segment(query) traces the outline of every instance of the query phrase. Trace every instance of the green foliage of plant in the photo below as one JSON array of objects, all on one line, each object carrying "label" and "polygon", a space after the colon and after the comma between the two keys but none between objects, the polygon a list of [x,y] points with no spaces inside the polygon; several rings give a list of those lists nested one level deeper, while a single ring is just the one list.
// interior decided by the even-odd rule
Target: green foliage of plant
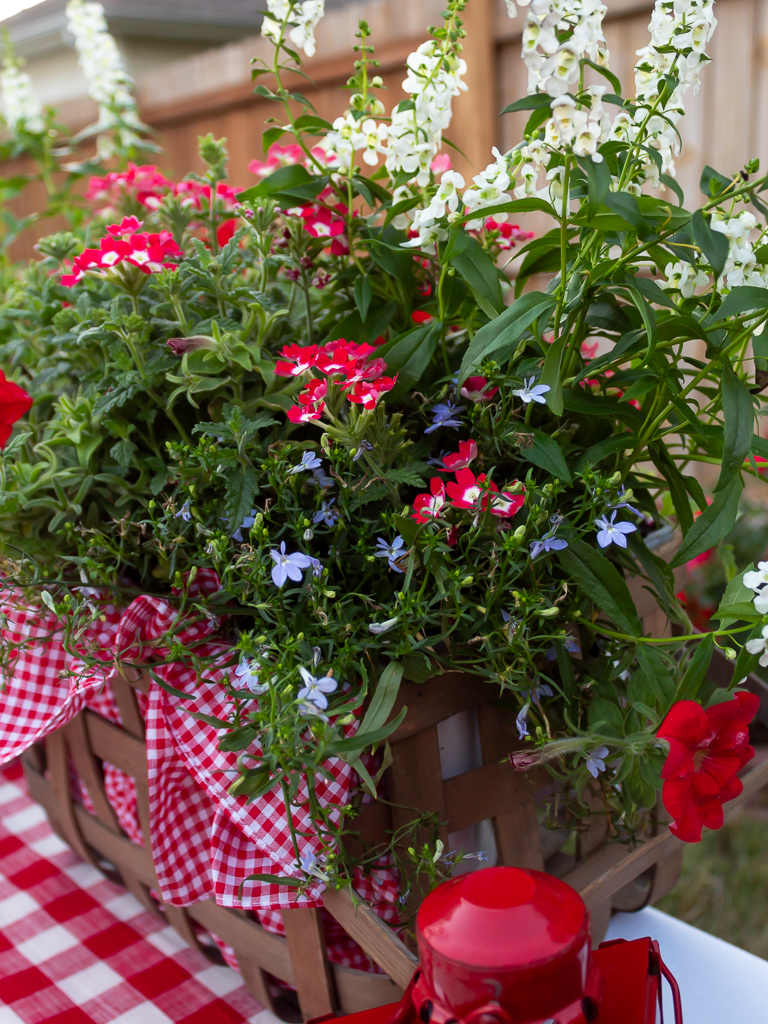
[{"label": "green foliage of plant", "polygon": [[[71,289],[60,284],[75,251],[96,243],[100,221],[41,241],[40,258],[11,282],[0,309],[0,359],[34,395],[34,408],[5,450],[0,468],[0,536],[5,577],[62,615],[71,646],[100,612],[92,587],[122,605],[140,593],[172,596],[186,617],[215,617],[244,678],[231,676],[232,717],[217,722],[225,749],[250,753],[231,792],[253,799],[279,786],[289,805],[303,784],[328,851],[324,869],[333,882],[356,862],[336,842],[355,823],[331,821],[315,791],[332,755],[351,762],[372,794],[379,782],[361,754],[384,745],[398,722],[390,714],[401,677],[418,683],[449,669],[466,669],[494,684],[519,721],[520,745],[564,783],[567,822],[586,818],[597,793],[615,834],[628,840],[644,828],[660,787],[657,728],[675,699],[697,699],[705,668],[677,599],[670,566],[654,552],[676,523],[683,537],[676,565],[721,542],[733,526],[750,457],[766,445],[753,433],[761,388],[755,383],[752,340],[768,318],[768,289],[723,284],[721,244],[711,218],[733,218],[767,186],[752,164],[731,177],[713,176],[704,206],[693,214],[669,198],[638,194],[637,178],[649,159],[642,138],[605,143],[600,164],[563,152],[550,163],[572,204],[532,196],[484,206],[480,216],[462,207],[444,222],[433,249],[410,247],[397,219],[414,199],[424,207],[439,189],[434,175],[404,199],[396,193],[412,177],[326,165],[310,145],[327,128],[280,79],[297,57],[284,43],[290,11],[275,49],[274,88],[257,88],[279,102],[306,161],[281,168],[241,195],[233,212],[220,197],[227,167],[224,140],[200,139],[206,169],[193,206],[170,192],[153,210],[143,209],[144,231],[167,231],[182,250],[173,267],[148,274],[132,263],[88,268]],[[394,383],[368,407],[348,400],[354,386],[330,382],[317,418],[294,423],[308,377],[275,372],[284,346],[326,346],[340,338],[370,348]],[[439,486],[442,456],[470,438],[477,445],[471,498],[413,518],[417,495]],[[547,211],[556,227],[525,246],[515,288],[497,268],[501,246],[485,217]],[[684,633],[677,639],[645,637],[626,582],[638,576]],[[362,29],[350,117],[357,122],[377,110],[367,29]],[[452,1],[434,40],[446,68],[459,59],[462,3]],[[194,663],[202,686],[214,662],[180,640],[177,627],[167,638],[165,660]],[[689,292],[662,279],[669,264],[683,260],[706,276],[707,286]],[[216,572],[221,587],[207,599],[190,596],[189,586],[203,569]],[[701,463],[721,467],[710,506],[693,471]],[[604,745],[615,768],[594,784],[589,757]],[[299,572],[276,582],[282,544]],[[542,269],[551,276],[543,291],[520,291]],[[461,397],[480,374],[489,399]],[[641,527],[610,541],[604,539],[616,521]],[[741,650],[734,683],[756,659]],[[438,405],[453,411],[454,425],[439,426]],[[311,688],[331,676],[325,705]],[[238,222],[228,242],[218,232],[232,218]],[[738,618],[759,633],[762,615]],[[541,119],[529,129],[528,143],[543,133]],[[510,174],[521,168],[518,149],[509,158]],[[435,863],[431,847],[411,860]],[[137,212],[126,193],[124,215]]]}]

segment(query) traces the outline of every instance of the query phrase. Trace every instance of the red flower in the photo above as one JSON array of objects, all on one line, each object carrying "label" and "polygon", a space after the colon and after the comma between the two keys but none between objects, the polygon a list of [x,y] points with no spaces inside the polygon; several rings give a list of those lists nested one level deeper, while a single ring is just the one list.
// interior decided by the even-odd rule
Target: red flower
[{"label": "red flower", "polygon": [[280,376],[298,376],[306,372],[313,366],[318,350],[317,346],[300,346],[296,344],[289,344],[284,346],[280,353],[285,359],[276,361],[275,373]]},{"label": "red flower", "polygon": [[124,261],[136,267],[147,275],[158,272],[165,268],[174,268],[174,264],[167,261],[171,258],[180,256],[182,251],[173,238],[170,232],[164,231],[158,234],[136,233],[130,234],[128,238],[115,237],[116,234],[124,234],[132,230],[135,218],[125,218],[121,225],[112,225],[109,230],[113,233],[101,239],[98,249],[86,249],[74,259],[73,273],[69,275],[62,275],[61,284],[67,287],[71,287],[83,278],[85,271],[89,269],[108,271]]},{"label": "red flower", "polygon": [[411,313],[411,318],[414,323],[418,325],[430,324],[434,319],[432,315],[423,310],[418,310]]},{"label": "red flower", "polygon": [[231,239],[235,232],[237,225],[237,219],[229,219],[219,224],[217,228],[217,240],[219,247],[223,248]]},{"label": "red flower", "polygon": [[249,172],[263,178],[270,174],[280,167],[307,163],[304,152],[299,145],[293,144],[284,147],[274,144],[268,149],[266,162],[259,161],[254,159],[248,165]]},{"label": "red flower", "polygon": [[482,376],[472,376],[467,378],[460,391],[461,396],[475,403],[487,401],[493,398],[498,391],[498,388],[489,386],[486,378]]},{"label": "red flower", "polygon": [[478,451],[477,445],[475,441],[471,440],[459,442],[459,452],[450,454],[443,458],[443,464],[448,471],[453,472],[462,469],[467,468],[473,460],[477,457]]},{"label": "red flower", "polygon": [[760,705],[759,697],[750,693],[737,693],[733,699],[706,709],[693,701],[680,701],[671,708],[656,735],[668,741],[670,749],[661,774],[663,781],[663,803],[675,822],[669,828],[679,839],[689,842],[700,842],[702,826],[718,830],[723,824],[723,804],[739,795],[743,787],[736,774],[754,757],[754,750],[749,744],[748,724],[752,721]]},{"label": "red flower", "polygon": [[394,378],[380,377],[376,380],[371,382],[361,381],[356,384],[353,392],[347,394],[351,402],[363,405],[364,409],[369,410],[375,408],[382,394],[393,389],[397,379],[397,374]]},{"label": "red flower", "polygon": [[313,402],[310,394],[303,393],[298,396],[299,405],[291,407],[288,411],[287,415],[290,422],[297,423],[307,422],[319,419],[325,407],[323,402]]},{"label": "red flower", "polygon": [[13,424],[28,412],[33,403],[32,397],[14,382],[6,380],[4,373],[0,369],[0,448],[4,447],[11,433]]},{"label": "red flower", "polygon": [[580,347],[581,354],[585,362],[588,362],[596,357],[599,346],[599,342],[595,342],[591,343],[587,342],[583,342]]},{"label": "red flower", "polygon": [[433,477],[430,481],[430,493],[419,494],[413,502],[413,512],[411,517],[421,524],[431,519],[439,517],[442,507],[445,503],[445,486],[441,478]]}]

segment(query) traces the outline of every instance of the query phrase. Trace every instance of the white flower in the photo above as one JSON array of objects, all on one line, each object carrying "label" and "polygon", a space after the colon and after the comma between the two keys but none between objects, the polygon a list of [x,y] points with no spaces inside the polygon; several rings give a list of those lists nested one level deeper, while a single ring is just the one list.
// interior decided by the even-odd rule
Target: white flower
[{"label": "white flower", "polygon": [[693,296],[696,286],[706,286],[709,282],[709,277],[704,271],[698,270],[686,262],[681,261],[676,263],[669,263],[665,268],[666,281],[659,282],[662,289],[679,289],[684,299]]},{"label": "white flower", "polygon": [[768,561],[758,562],[758,566],[757,570],[744,572],[742,580],[745,587],[759,592],[768,582]]},{"label": "white flower", "polygon": [[[80,64],[88,83],[88,91],[99,107],[98,127],[113,128],[120,137],[123,147],[141,141],[136,133],[143,128],[132,91],[133,80],[126,70],[116,42],[109,32],[102,5],[90,0],[69,0],[66,7],[67,27],[73,37]],[[112,144],[108,136],[102,134],[98,143],[99,154],[103,157],[111,156]]]},{"label": "white flower", "polygon": [[259,695],[265,693],[268,689],[268,684],[263,684],[259,682],[259,676],[260,664],[257,658],[247,659],[244,654],[235,670],[235,675],[239,680],[241,684],[248,688],[249,692]]},{"label": "white flower", "polygon": [[749,654],[753,655],[757,654],[761,654],[759,661],[760,666],[764,667],[768,667],[768,624],[762,628],[762,637],[746,641],[746,648]]},{"label": "white flower", "polygon": [[762,592],[758,593],[753,600],[753,602],[756,612],[761,615],[768,614],[768,588],[765,588]]},{"label": "white flower", "polygon": [[600,746],[587,756],[586,762],[586,766],[591,775],[597,779],[598,773],[606,771],[604,759],[609,753],[608,748],[604,746]]},{"label": "white flower", "polygon": [[398,622],[398,618],[392,618],[379,623],[370,623],[368,627],[370,632],[377,636],[387,632],[393,628]]},{"label": "white flower", "polygon": [[611,515],[610,521],[604,517],[595,518],[595,526],[598,527],[597,540],[601,548],[614,544],[623,548],[627,548],[627,535],[638,530],[635,524],[627,522],[615,522],[616,510]]},{"label": "white flower", "polygon": [[532,402],[539,404],[546,404],[546,400],[543,396],[551,390],[550,386],[540,384],[534,385],[535,378],[532,377],[524,381],[523,387],[520,389],[513,390],[512,394],[519,398],[526,405]]},{"label": "white flower", "polygon": [[324,0],[306,0],[302,3],[297,3],[293,0],[267,0],[268,15],[264,16],[261,31],[261,35],[277,43],[283,30],[283,23],[292,26],[287,37],[297,46],[304,49],[305,55],[312,57],[316,50],[314,30],[324,14]]},{"label": "white flower", "polygon": [[298,700],[310,703],[316,708],[322,711],[328,708],[328,700],[326,694],[334,692],[338,688],[338,683],[331,674],[319,677],[314,676],[303,666],[298,669],[305,685],[298,691]]},{"label": "white flower", "polygon": [[271,550],[270,554],[275,564],[272,568],[271,574],[274,584],[279,588],[283,586],[288,578],[297,583],[301,581],[303,577],[302,571],[312,565],[313,559],[301,552],[286,554],[286,545],[283,540],[279,550],[275,549]]},{"label": "white flower", "polygon": [[34,92],[30,76],[9,59],[5,58],[0,75],[0,87],[3,112],[10,131],[21,129],[29,132],[38,133],[44,130],[41,104]]}]

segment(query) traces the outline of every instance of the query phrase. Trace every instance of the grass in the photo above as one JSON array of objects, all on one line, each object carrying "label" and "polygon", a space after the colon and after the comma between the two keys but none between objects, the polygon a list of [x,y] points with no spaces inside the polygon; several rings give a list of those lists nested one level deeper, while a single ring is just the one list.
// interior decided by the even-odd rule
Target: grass
[{"label": "grass", "polygon": [[764,790],[761,799],[715,832],[705,832],[701,843],[689,845],[685,852],[682,876],[676,888],[656,905],[659,909],[692,925],[768,960],[768,795]]}]

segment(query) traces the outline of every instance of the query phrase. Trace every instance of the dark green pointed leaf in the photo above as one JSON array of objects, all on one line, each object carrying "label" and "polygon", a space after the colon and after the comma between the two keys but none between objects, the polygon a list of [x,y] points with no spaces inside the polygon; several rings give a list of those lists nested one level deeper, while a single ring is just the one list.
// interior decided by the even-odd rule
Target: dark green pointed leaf
[{"label": "dark green pointed leaf", "polygon": [[714,646],[714,638],[711,634],[707,634],[697,646],[692,656],[688,662],[682,679],[675,695],[675,701],[686,700],[696,700],[702,684],[706,677],[712,657]]},{"label": "dark green pointed leaf", "polygon": [[354,290],[355,303],[357,307],[362,322],[365,323],[372,296],[372,288],[370,278],[368,274],[362,274],[355,279]]},{"label": "dark green pointed leaf", "polygon": [[504,309],[504,305],[498,271],[495,264],[474,237],[468,236],[467,243],[460,252],[454,254],[450,261],[453,266],[470,287],[477,298],[483,301],[483,311],[493,319]]},{"label": "dark green pointed leaf", "polygon": [[533,428],[533,442],[531,446],[520,450],[520,455],[528,461],[568,484],[572,482],[571,475],[560,447],[557,442],[540,430]]},{"label": "dark green pointed leaf", "polygon": [[499,359],[503,358],[502,353],[509,354],[522,336],[536,320],[543,316],[548,317],[556,305],[556,299],[541,292],[529,292],[519,298],[495,319],[478,331],[470,343],[464,356],[459,373],[459,385],[463,384],[464,380],[481,364],[484,359],[494,355]]},{"label": "dark green pointed leaf", "polygon": [[641,622],[624,578],[608,559],[581,539],[574,537],[569,540],[569,547],[557,553],[563,567],[572,580],[580,586],[591,600],[625,633],[634,636],[641,636],[643,631]]},{"label": "dark green pointed leaf", "polygon": [[696,210],[691,219],[691,229],[694,240],[711,266],[716,278],[722,274],[729,251],[729,241],[723,233],[713,231],[708,220],[701,210]]},{"label": "dark green pointed leaf", "polygon": [[742,468],[752,446],[754,422],[754,409],[752,397],[746,384],[738,378],[729,365],[725,363],[722,368],[722,398],[724,418],[723,453],[720,472],[715,491],[721,491]]},{"label": "dark green pointed leaf", "polygon": [[717,493],[713,501],[695,522],[688,532],[671,565],[673,567],[681,565],[698,555],[715,546],[725,539],[735,524],[738,515],[739,501],[744,485],[738,473],[724,489]]}]

